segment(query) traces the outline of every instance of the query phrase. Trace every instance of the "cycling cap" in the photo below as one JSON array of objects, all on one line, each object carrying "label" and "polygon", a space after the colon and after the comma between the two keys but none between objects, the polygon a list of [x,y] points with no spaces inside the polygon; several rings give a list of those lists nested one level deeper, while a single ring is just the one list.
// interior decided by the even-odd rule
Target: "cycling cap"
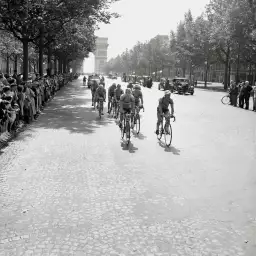
[{"label": "cycling cap", "polygon": [[166,90],[164,94],[166,95],[170,95],[171,93],[171,91],[167,90]]}]

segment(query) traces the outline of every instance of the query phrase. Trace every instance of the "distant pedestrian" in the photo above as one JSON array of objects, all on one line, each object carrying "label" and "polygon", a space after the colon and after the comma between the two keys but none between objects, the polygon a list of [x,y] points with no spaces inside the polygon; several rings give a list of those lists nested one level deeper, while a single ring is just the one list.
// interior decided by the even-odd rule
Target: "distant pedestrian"
[{"label": "distant pedestrian", "polygon": [[238,87],[235,82],[231,81],[230,90],[230,99],[231,105],[236,107],[237,105],[238,89]]},{"label": "distant pedestrian", "polygon": [[243,81],[239,86],[239,107],[242,108],[244,107],[244,103],[245,97],[244,99],[245,84]]},{"label": "distant pedestrian", "polygon": [[245,82],[244,92],[245,108],[247,110],[249,109],[249,105],[250,95],[252,90],[252,86],[250,85],[248,81]]},{"label": "distant pedestrian", "polygon": [[256,111],[256,84],[253,88],[253,111]]}]

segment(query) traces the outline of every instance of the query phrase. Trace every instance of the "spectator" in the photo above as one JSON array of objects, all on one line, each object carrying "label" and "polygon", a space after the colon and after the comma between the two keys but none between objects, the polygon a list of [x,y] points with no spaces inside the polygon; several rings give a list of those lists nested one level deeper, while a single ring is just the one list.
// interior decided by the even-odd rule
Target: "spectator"
[{"label": "spectator", "polygon": [[245,105],[245,109],[248,110],[249,108],[249,102],[250,96],[252,89],[252,88],[249,83],[248,81],[245,82],[244,91],[244,95]]},{"label": "spectator", "polygon": [[256,111],[256,85],[254,86],[253,87],[253,111]]},{"label": "spectator", "polygon": [[20,85],[22,81],[22,75],[20,73],[17,77],[16,81],[18,86],[19,85]]},{"label": "spectator", "polygon": [[244,99],[245,84],[243,81],[239,86],[239,107],[242,108],[244,107],[244,103],[245,97]]},{"label": "spectator", "polygon": [[18,73],[17,75],[17,70],[14,70],[14,73],[12,77],[17,81]]},{"label": "spectator", "polygon": [[231,81],[230,90],[230,97],[231,105],[236,107],[237,105],[238,89],[238,88],[235,82]]},{"label": "spectator", "polygon": [[0,81],[3,85],[7,86],[8,84],[8,82],[4,75],[1,73],[0,76]]}]

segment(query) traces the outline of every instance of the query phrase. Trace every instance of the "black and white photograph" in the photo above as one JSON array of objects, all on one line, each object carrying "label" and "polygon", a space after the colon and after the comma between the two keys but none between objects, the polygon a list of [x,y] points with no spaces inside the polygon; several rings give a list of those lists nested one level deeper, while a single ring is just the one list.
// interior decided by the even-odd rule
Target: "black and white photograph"
[{"label": "black and white photograph", "polygon": [[13,0],[0,0],[0,256],[256,256],[256,0]]}]

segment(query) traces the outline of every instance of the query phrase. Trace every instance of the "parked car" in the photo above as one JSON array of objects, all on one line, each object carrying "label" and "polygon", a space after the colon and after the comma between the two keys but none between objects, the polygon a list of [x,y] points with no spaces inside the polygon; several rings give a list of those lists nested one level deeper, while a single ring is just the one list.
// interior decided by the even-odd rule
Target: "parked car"
[{"label": "parked car", "polygon": [[174,78],[172,81],[173,87],[173,91],[178,93],[179,94],[184,94],[188,93],[192,95],[194,94],[194,88],[193,84],[191,84],[187,78],[182,78],[178,77],[180,78]]}]

